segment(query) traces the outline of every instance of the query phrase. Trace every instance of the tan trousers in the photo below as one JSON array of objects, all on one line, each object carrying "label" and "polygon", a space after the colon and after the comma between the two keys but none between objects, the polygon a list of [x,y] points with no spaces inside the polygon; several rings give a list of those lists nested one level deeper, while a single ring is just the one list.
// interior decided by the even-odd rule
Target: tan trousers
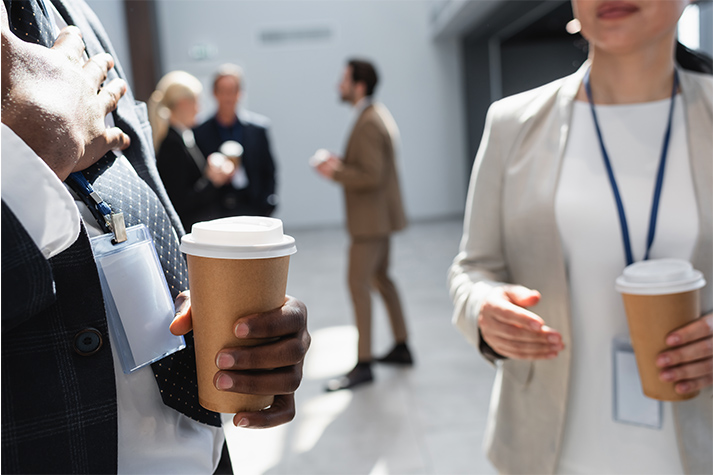
[{"label": "tan trousers", "polygon": [[407,332],[401,304],[396,287],[388,275],[390,240],[388,236],[365,239],[360,238],[352,240],[349,253],[349,262],[348,281],[353,303],[359,337],[358,344],[358,355],[359,361],[368,361],[372,360],[371,347],[372,312],[371,299],[372,286],[376,288],[383,298],[388,314],[396,343],[404,343],[407,338]]}]

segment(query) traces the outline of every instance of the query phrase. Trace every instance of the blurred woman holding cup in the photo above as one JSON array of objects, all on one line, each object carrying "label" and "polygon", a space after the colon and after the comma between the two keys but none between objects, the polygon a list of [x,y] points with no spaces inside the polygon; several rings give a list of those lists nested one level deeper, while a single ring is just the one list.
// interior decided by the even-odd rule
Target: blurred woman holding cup
[{"label": "blurred woman holding cup", "polygon": [[220,154],[215,154],[206,160],[196,145],[192,130],[195,125],[202,85],[198,79],[184,71],[174,71],[165,75],[159,82],[149,102],[149,111],[157,156],[157,167],[168,194],[187,231],[192,224],[199,221],[209,220],[216,217],[217,189],[229,182],[235,170],[234,163]]},{"label": "blurred woman holding cup", "polygon": [[[455,304],[454,325],[497,367],[486,437],[488,456],[501,473],[713,473],[710,449],[713,444],[711,389],[713,382],[713,219],[713,77],[677,68],[674,58],[677,20],[689,2],[685,0],[640,1],[572,0],[574,13],[590,46],[589,59],[575,74],[491,105],[470,182],[462,246],[449,272],[450,292]],[[645,259],[674,258],[689,261],[709,282],[700,292],[701,317],[666,336],[667,349],[658,355],[659,379],[671,382],[678,394],[701,392],[696,398],[674,403],[648,400],[631,387],[637,372],[614,350],[617,336],[628,332],[625,310],[613,283],[627,264]]]}]

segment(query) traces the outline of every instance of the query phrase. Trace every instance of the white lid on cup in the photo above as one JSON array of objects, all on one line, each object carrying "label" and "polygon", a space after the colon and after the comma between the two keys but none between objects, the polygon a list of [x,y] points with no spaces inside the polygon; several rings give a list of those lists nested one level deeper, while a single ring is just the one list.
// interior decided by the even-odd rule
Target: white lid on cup
[{"label": "white lid on cup", "polygon": [[662,295],[686,292],[702,288],[706,283],[702,273],[694,268],[687,260],[667,258],[637,262],[626,267],[621,276],[616,279],[616,290],[621,293],[637,295]]},{"label": "white lid on cup", "polygon": [[180,249],[183,253],[195,256],[222,259],[261,259],[281,257],[290,255],[296,252],[295,238],[283,234],[283,226],[281,220],[275,218],[248,216],[237,216],[196,223],[192,227],[191,233],[182,237]]},{"label": "white lid on cup", "polygon": [[220,147],[219,152],[229,157],[240,157],[243,155],[244,149],[240,143],[236,141],[229,140],[224,142]]}]

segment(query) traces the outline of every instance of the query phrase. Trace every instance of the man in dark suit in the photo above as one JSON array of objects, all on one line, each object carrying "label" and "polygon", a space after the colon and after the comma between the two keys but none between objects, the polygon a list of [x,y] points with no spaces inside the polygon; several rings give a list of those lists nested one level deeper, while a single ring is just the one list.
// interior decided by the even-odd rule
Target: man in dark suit
[{"label": "man in dark suit", "polygon": [[232,181],[221,188],[218,204],[219,214],[223,216],[245,215],[270,216],[278,204],[278,198],[276,194],[276,170],[268,137],[268,120],[262,116],[243,110],[236,114],[243,87],[243,76],[241,68],[230,63],[220,67],[214,79],[213,90],[218,106],[216,114],[194,130],[196,143],[205,157],[219,150],[226,141],[236,141],[242,145],[243,153]]},{"label": "man in dark suit", "polygon": [[[2,11],[2,339],[2,473],[210,472],[216,468],[223,439],[219,415],[201,408],[197,401],[190,307],[184,261],[176,245],[183,230],[156,172],[145,106],[136,102],[120,77],[124,74],[119,64],[111,70],[113,50],[98,20],[82,0],[25,1],[3,0]],[[118,369],[108,328],[103,295],[88,233],[103,233],[89,213],[82,215],[61,180],[79,170],[108,205],[124,212],[127,226],[142,223],[148,226],[177,309],[171,332],[186,335],[187,348],[126,376]],[[301,378],[303,355],[309,345],[304,305],[290,297],[284,306],[266,315],[244,317],[235,322],[252,337],[277,337],[273,343],[249,349],[222,350],[219,366],[232,383],[228,391],[277,394],[274,405],[265,411],[235,414],[234,423],[244,427],[268,427],[284,423],[294,418],[294,392]],[[64,29],[54,47],[48,50],[55,38],[53,20],[78,26]],[[6,186],[6,171],[30,186]],[[105,129],[104,115],[115,108],[111,116],[117,127]],[[125,149],[120,157],[108,151],[113,148]],[[90,60],[84,59],[85,44]]]}]

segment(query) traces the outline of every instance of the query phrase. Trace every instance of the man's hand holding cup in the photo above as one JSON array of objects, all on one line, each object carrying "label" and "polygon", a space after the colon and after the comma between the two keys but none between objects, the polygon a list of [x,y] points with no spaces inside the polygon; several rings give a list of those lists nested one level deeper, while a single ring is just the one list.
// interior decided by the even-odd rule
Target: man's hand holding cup
[{"label": "man's hand holding cup", "polygon": [[[294,393],[300,384],[304,360],[311,338],[307,330],[307,310],[302,302],[287,295],[284,305],[278,309],[265,313],[245,316],[236,320],[234,327],[235,337],[239,339],[259,338],[273,341],[258,346],[225,348],[216,355],[216,365],[219,370],[214,379],[215,387],[223,391],[248,394],[275,395],[274,401],[270,408],[260,411],[235,413],[233,421],[236,426],[251,428],[265,428],[280,425],[291,421],[295,414]],[[190,293],[187,291],[180,294],[176,302],[177,312],[170,329],[173,334],[180,335],[188,333],[192,328],[192,318],[190,300]]]}]

